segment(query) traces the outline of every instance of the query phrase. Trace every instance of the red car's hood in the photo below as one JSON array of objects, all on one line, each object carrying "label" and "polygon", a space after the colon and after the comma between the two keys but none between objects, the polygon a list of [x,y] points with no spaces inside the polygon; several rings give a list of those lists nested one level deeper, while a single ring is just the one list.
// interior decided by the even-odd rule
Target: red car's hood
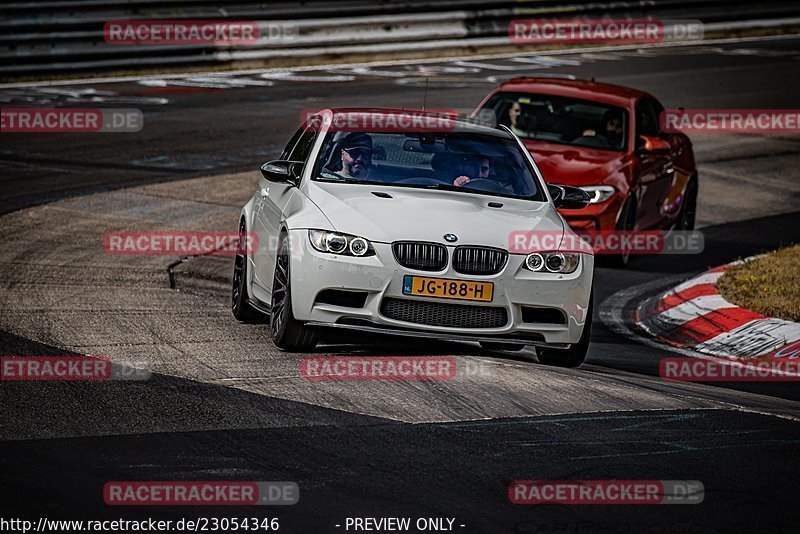
[{"label": "red car's hood", "polygon": [[626,153],[602,150],[529,140],[523,142],[534,158],[547,183],[560,183],[568,185],[580,186],[601,184],[605,178],[630,163]]}]

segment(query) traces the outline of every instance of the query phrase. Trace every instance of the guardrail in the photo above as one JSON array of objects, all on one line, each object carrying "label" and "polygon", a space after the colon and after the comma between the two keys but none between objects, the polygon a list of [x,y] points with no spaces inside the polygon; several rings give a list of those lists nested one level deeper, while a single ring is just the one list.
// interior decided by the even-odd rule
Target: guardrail
[{"label": "guardrail", "polygon": [[[800,25],[800,4],[790,0],[764,0],[757,2],[710,0],[659,0],[592,2],[539,1],[532,4],[520,1],[444,0],[434,3],[415,0],[324,0],[279,3],[194,0],[78,0],[52,1],[13,2],[0,7],[0,79],[150,69],[201,69],[216,66],[248,67],[279,66],[390,57],[411,57],[457,50],[475,51],[512,46],[507,35],[509,22],[517,17],[562,18],[613,16],[625,18],[698,19],[716,30]],[[252,21],[259,25],[261,38],[248,44],[203,44],[155,45],[108,44],[102,32],[107,21],[209,20]],[[291,30],[291,37],[271,38],[268,30],[278,24]]]}]

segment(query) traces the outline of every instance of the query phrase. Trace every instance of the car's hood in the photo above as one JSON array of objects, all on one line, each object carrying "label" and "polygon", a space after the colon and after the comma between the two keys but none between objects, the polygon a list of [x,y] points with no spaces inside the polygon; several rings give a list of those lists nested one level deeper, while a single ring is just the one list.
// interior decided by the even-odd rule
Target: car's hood
[{"label": "car's hood", "polygon": [[[451,232],[459,238],[455,244],[473,244],[508,249],[510,236],[515,232],[539,231],[555,233],[560,241],[564,230],[562,220],[549,203],[522,200],[456,192],[399,187],[323,183],[315,182],[309,189],[309,197],[322,211],[338,231],[361,236],[375,242],[387,243],[400,240],[427,241],[445,243],[443,236]],[[391,198],[376,197],[373,192],[387,193]],[[501,203],[503,207],[488,207],[489,202]]]},{"label": "car's hood", "polygon": [[625,153],[572,146],[568,145],[529,140],[525,140],[524,144],[532,155],[543,176],[548,183],[559,183],[576,186],[593,185],[601,184],[605,178],[622,168],[630,162]]}]

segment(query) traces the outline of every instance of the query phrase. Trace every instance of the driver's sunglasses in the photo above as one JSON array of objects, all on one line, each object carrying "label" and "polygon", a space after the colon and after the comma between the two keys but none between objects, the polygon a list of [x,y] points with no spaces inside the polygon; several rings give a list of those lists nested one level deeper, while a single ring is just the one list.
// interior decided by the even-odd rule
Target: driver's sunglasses
[{"label": "driver's sunglasses", "polygon": [[351,157],[363,157],[364,159],[368,159],[372,156],[372,151],[368,149],[364,148],[355,148],[351,149],[344,149]]}]

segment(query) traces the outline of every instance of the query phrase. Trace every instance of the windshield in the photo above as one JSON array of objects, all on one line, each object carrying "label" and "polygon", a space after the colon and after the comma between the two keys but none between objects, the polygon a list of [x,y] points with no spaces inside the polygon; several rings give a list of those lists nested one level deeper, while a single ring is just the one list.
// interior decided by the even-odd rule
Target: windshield
[{"label": "windshield", "polygon": [[328,134],[315,167],[314,179],[319,181],[376,184],[389,186],[452,190],[469,194],[482,194],[542,201],[546,199],[528,161],[517,143],[508,137],[462,131],[441,133],[393,133],[337,132]]},{"label": "windshield", "polygon": [[478,113],[479,117],[491,116],[496,123],[508,126],[519,138],[540,140],[606,150],[623,151],[626,147],[627,125],[627,112],[622,108],[590,101],[558,96],[523,93],[501,92],[495,94]]}]

